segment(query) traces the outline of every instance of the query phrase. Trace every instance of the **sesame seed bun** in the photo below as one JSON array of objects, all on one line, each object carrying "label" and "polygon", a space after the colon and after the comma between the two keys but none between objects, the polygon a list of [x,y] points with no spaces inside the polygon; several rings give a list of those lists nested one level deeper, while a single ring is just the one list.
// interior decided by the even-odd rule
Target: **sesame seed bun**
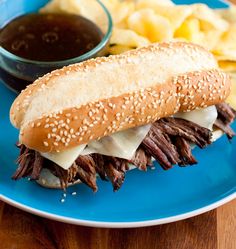
[{"label": "sesame seed bun", "polygon": [[15,127],[20,128],[20,142],[32,149],[42,152],[59,152],[78,145],[85,144],[92,140],[123,130],[153,122],[158,119],[182,111],[190,111],[198,108],[202,108],[222,102],[226,99],[230,91],[230,80],[228,76],[217,69],[217,64],[211,53],[197,45],[180,42],[153,44],[143,48],[127,52],[123,54],[114,56],[97,58],[57,70],[37,80],[19,95],[13,104],[10,112],[11,121]]}]

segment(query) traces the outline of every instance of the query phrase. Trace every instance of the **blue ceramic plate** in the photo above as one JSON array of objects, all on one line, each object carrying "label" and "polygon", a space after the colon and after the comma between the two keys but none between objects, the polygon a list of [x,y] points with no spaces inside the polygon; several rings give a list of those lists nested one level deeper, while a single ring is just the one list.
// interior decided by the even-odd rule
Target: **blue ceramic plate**
[{"label": "blue ceramic plate", "polygon": [[[11,126],[9,120],[9,109],[15,97],[16,96],[0,83],[0,153],[0,198],[6,202],[17,207],[32,213],[52,219],[75,224],[102,227],[132,227],[145,226],[170,222],[190,217],[210,210],[236,197],[236,163],[235,159],[236,151],[236,138],[230,144],[225,136],[205,150],[195,149],[194,154],[199,161],[198,165],[185,168],[176,167],[168,171],[164,171],[157,165],[156,170],[150,170],[146,173],[134,170],[127,173],[126,180],[119,192],[113,193],[111,184],[98,180],[99,191],[95,194],[87,187],[82,184],[69,188],[64,203],[60,201],[63,196],[63,192],[58,190],[44,189],[35,183],[27,181],[27,179],[16,182],[11,180],[11,176],[15,170],[16,166],[14,162],[18,155],[18,151],[14,145],[17,140],[18,135],[18,131]],[[226,7],[226,4],[218,1],[209,1],[212,7]],[[77,195],[70,195],[76,190]],[[236,122],[233,127],[236,131]]]}]

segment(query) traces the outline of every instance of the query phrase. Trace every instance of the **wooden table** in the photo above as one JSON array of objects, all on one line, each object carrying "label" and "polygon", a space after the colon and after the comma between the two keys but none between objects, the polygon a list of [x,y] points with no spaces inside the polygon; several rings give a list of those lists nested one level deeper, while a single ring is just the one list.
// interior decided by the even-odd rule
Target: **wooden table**
[{"label": "wooden table", "polygon": [[5,249],[85,249],[177,249],[236,249],[236,200],[217,209],[190,219],[170,224],[145,228],[129,229],[101,229],[82,227],[60,223],[35,216],[16,209],[4,203],[0,202],[0,248]]},{"label": "wooden table", "polygon": [[[3,249],[114,249],[181,249],[236,249],[236,200],[235,200],[217,209],[196,217],[182,221],[170,224],[145,228],[129,229],[101,229],[82,227],[55,222],[26,213],[1,202],[0,203],[0,248]],[[236,3],[236,0],[231,1]]]}]

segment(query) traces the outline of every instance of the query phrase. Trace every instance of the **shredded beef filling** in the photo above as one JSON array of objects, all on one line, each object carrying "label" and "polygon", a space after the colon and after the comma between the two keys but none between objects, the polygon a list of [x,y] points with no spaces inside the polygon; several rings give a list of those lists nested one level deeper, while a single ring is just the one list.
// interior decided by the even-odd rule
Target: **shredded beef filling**
[{"label": "shredded beef filling", "polygon": [[216,121],[213,126],[221,130],[226,134],[229,139],[231,139],[236,135],[230,126],[230,125],[235,119],[236,115],[236,111],[226,103],[224,103],[216,105],[218,116]]},{"label": "shredded beef filling", "polygon": [[[167,170],[171,168],[175,165],[184,166],[196,164],[197,161],[192,154],[192,150],[191,145],[194,144],[201,148],[205,147],[211,143],[211,131],[192,122],[178,118],[171,117],[160,119],[153,124],[149,132],[136,152],[133,158],[129,161],[119,158],[97,154],[93,154],[85,156],[79,156],[69,170],[65,170],[54,163],[42,157],[38,152],[29,149],[23,145],[17,145],[20,149],[20,155],[17,160],[18,168],[12,178],[16,180],[26,176],[33,180],[39,179],[42,168],[47,168],[56,176],[60,179],[62,188],[66,188],[68,184],[80,180],[87,185],[94,191],[97,191],[96,176],[99,175],[102,180],[110,180],[113,186],[114,191],[118,190],[122,185],[125,179],[125,173],[129,168],[129,162],[142,171],[146,171],[148,167],[152,166],[152,156],[158,162],[163,169]],[[227,135],[230,140],[236,135],[229,125],[236,119],[236,111],[225,103],[216,105],[218,116],[214,127],[220,129]]]}]

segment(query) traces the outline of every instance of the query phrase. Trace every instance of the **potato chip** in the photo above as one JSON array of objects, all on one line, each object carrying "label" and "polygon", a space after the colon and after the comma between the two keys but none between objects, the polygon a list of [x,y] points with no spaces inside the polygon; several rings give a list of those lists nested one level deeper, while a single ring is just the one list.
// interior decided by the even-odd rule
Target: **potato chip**
[{"label": "potato chip", "polygon": [[47,5],[40,10],[43,12],[65,12],[70,13],[81,14],[81,9],[82,9],[84,5],[83,0],[69,0],[65,1],[61,0],[53,0],[47,4]]},{"label": "potato chip", "polygon": [[136,6],[137,9],[150,8],[154,10],[156,14],[157,14],[166,18],[170,21],[172,28],[175,30],[181,26],[185,19],[191,15],[193,11],[191,7],[187,5],[171,6],[160,5],[159,1],[153,1],[139,0]]},{"label": "potato chip", "polygon": [[135,5],[133,1],[131,2],[125,1],[127,2],[119,2],[113,10],[111,10],[111,12],[114,24],[115,24],[115,27],[124,27],[124,29],[127,25],[125,23],[127,19],[135,10]]},{"label": "potato chip", "polygon": [[219,51],[221,50],[216,51],[218,50],[213,50],[212,52],[215,56],[218,61],[229,61],[233,62],[236,61],[236,55],[235,51],[227,50]]},{"label": "potato chip", "polygon": [[175,6],[175,4],[170,0],[138,0],[136,1],[138,8],[138,9],[143,8],[155,8],[161,6]]},{"label": "potato chip", "polygon": [[202,35],[203,33],[202,41],[198,43],[212,51],[215,47],[219,41],[221,37],[222,33],[222,31],[214,29],[211,29],[211,30],[203,32],[202,30]]},{"label": "potato chip", "polygon": [[236,24],[232,24],[228,30],[228,31],[223,34],[220,40],[217,44],[213,51],[220,60],[229,60],[236,61]]},{"label": "potato chip", "polygon": [[187,18],[182,24],[179,29],[177,29],[174,35],[174,37],[183,38],[190,42],[201,43],[204,37],[204,35],[200,30],[200,24],[199,20],[191,18]]},{"label": "potato chip", "polygon": [[134,48],[122,45],[111,45],[109,48],[108,53],[112,55],[120,54],[130,50]]},{"label": "potato chip", "polygon": [[62,12],[66,13],[79,14],[85,17],[99,25],[102,29],[106,30],[106,21],[104,18],[104,13],[100,7],[98,11],[98,7],[99,3],[95,0],[66,0],[68,1],[60,0],[53,0],[40,10],[43,13]]},{"label": "potato chip", "polygon": [[223,9],[217,10],[218,13],[222,18],[231,23],[236,23],[236,5],[231,5],[230,8],[226,9]]},{"label": "potato chip", "polygon": [[223,70],[227,72],[236,72],[236,61],[218,61],[219,67]]},{"label": "potato chip", "polygon": [[110,42],[112,46],[113,44],[120,45],[121,45],[133,48],[135,48],[147,45],[150,43],[149,40],[139,35],[133,31],[131,30],[124,29],[114,28],[112,37]]},{"label": "potato chip", "polygon": [[61,8],[61,1],[59,0],[53,0],[51,1],[42,8],[40,10],[41,13],[50,13],[54,12],[55,13],[59,13],[64,12]]},{"label": "potato chip", "polygon": [[232,85],[232,89],[230,95],[227,99],[226,102],[230,104],[235,110],[236,108],[236,72],[233,73],[229,75],[231,75]]},{"label": "potato chip", "polygon": [[117,7],[120,3],[120,1],[118,0],[102,0],[103,3],[110,12],[113,12]]},{"label": "potato chip", "polygon": [[202,29],[207,30],[211,29],[212,28],[223,31],[226,31],[229,26],[229,24],[218,15],[217,12],[215,12],[206,5],[202,4],[195,4],[190,6],[193,8],[193,12],[192,17],[193,17],[201,21]]},{"label": "potato chip", "polygon": [[155,14],[155,11],[151,9],[143,9],[133,13],[128,19],[128,28],[134,31],[138,34],[147,38],[152,42],[159,42],[171,39],[173,36],[173,30],[170,23],[168,19],[159,15]]}]

